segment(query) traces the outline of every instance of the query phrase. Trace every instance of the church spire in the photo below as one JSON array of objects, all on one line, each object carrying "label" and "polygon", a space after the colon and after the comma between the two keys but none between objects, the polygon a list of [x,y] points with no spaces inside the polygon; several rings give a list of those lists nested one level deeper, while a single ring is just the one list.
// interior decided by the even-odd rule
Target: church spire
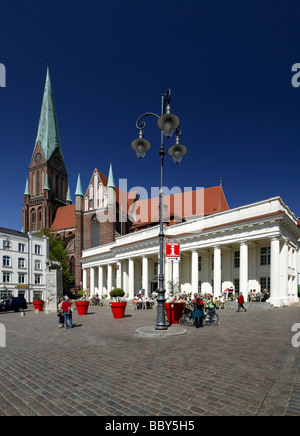
[{"label": "church spire", "polygon": [[111,163],[110,162],[109,174],[107,187],[110,187],[115,189],[115,186],[113,174],[112,167]]},{"label": "church spire", "polygon": [[50,78],[49,68],[49,64],[47,64],[47,68],[46,79],[42,103],[37,135],[35,144],[34,153],[38,143],[39,144],[45,159],[47,163],[51,157],[56,149],[58,148],[60,152],[61,156],[63,156],[62,151],[59,132],[52,89]]}]

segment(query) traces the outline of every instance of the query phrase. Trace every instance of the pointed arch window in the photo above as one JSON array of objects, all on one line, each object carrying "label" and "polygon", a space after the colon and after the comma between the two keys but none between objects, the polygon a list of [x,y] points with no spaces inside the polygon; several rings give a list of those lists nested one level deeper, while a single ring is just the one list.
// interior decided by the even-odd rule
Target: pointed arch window
[{"label": "pointed arch window", "polygon": [[31,229],[32,231],[36,231],[36,212],[34,208],[31,212]]},{"label": "pointed arch window", "polygon": [[92,219],[92,239],[91,237],[92,243],[92,247],[95,247],[100,245],[100,224],[96,214],[94,215]]},{"label": "pointed arch window", "polygon": [[41,206],[38,210],[38,230],[41,230],[42,228],[42,210]]},{"label": "pointed arch window", "polygon": [[37,171],[36,176],[36,195],[39,196],[40,192],[40,175],[39,171]]}]

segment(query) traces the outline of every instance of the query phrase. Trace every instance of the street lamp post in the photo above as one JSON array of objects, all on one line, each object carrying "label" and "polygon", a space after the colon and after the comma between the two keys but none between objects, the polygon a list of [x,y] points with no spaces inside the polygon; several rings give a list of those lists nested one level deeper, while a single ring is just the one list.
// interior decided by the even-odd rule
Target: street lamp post
[{"label": "street lamp post", "polygon": [[157,312],[156,330],[166,330],[167,328],[165,317],[165,304],[164,273],[164,239],[163,216],[163,168],[165,152],[164,145],[164,136],[170,138],[175,131],[176,137],[176,143],[168,151],[169,155],[173,158],[173,161],[177,164],[181,162],[182,158],[187,152],[186,147],[180,144],[179,139],[181,134],[179,117],[171,113],[170,103],[171,97],[171,89],[161,96],[161,117],[154,113],[146,113],[137,119],[136,126],[139,131],[139,137],[131,143],[131,147],[136,152],[137,157],[141,159],[145,157],[146,152],[150,150],[151,146],[149,142],[144,139],[144,131],[146,124],[143,119],[149,116],[157,117],[157,124],[161,131],[161,143],[159,152],[161,173],[159,203],[159,218],[160,222],[159,241],[159,284],[157,302],[158,303]]}]

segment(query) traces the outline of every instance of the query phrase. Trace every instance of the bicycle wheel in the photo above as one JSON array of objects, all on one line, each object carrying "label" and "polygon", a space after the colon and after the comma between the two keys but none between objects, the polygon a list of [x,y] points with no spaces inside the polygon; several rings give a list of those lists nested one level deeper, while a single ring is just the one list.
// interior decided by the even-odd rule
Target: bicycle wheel
[{"label": "bicycle wheel", "polygon": [[219,315],[215,313],[215,314],[212,315],[211,320],[211,325],[215,325],[214,326],[218,325],[219,319]]},{"label": "bicycle wheel", "polygon": [[186,326],[193,326],[194,324],[193,313],[191,312],[189,312],[185,314],[185,318],[184,322]]}]

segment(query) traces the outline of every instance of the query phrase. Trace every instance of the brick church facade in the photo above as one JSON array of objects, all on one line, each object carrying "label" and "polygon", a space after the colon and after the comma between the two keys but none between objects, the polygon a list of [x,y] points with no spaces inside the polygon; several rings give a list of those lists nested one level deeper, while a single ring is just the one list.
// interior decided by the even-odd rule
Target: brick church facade
[{"label": "brick church facade", "polygon": [[68,176],[61,145],[53,95],[48,66],[36,141],[29,166],[29,176],[26,182],[22,215],[22,228],[25,233],[35,232],[48,228],[59,238],[63,240],[67,251],[70,273],[75,276],[75,291],[82,288],[82,270],[80,261],[82,250],[114,241],[117,234],[128,233],[130,223],[127,213],[129,205],[133,203],[126,193],[121,192],[115,185],[111,165],[108,178],[95,168],[88,188],[84,196],[79,173],[75,194],[75,204],[72,204],[68,182]]}]

